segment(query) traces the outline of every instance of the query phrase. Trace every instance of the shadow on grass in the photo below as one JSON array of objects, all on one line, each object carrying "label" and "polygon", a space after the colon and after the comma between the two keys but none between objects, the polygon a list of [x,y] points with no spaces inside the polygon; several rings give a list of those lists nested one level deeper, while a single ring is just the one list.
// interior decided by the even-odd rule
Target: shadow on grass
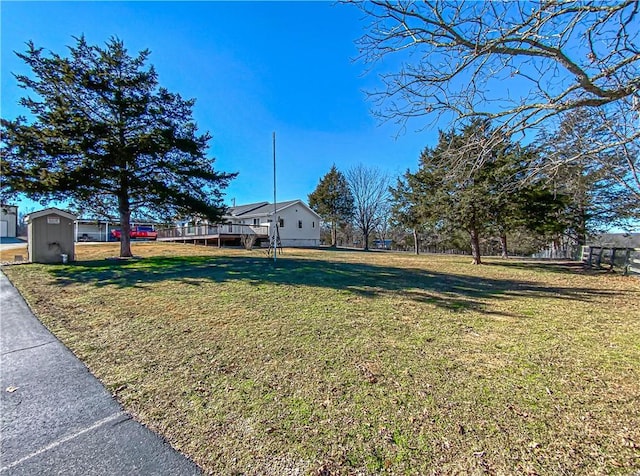
[{"label": "shadow on grass", "polygon": [[510,268],[514,268],[533,271],[550,272],[564,274],[594,274],[586,268],[582,262],[576,261],[569,261],[551,260],[547,261],[535,260],[529,260],[529,261],[520,259],[512,261],[513,260],[499,260],[485,261],[485,264],[490,266]]},{"label": "shadow on grass", "polygon": [[266,284],[306,286],[343,290],[364,297],[384,296],[390,294],[399,295],[415,301],[429,303],[452,310],[472,309],[487,313],[494,313],[486,307],[486,299],[510,299],[517,296],[581,300],[590,300],[603,295],[616,294],[607,290],[569,287],[546,287],[532,282],[497,279],[377,265],[291,258],[279,259],[275,267],[271,259],[260,257],[229,257],[190,256],[186,257],[154,257],[133,261],[87,261],[50,269],[60,286],[78,283],[89,283],[96,286],[141,287],[157,282],[172,281],[196,286],[209,282],[221,283],[241,280],[255,285]]}]

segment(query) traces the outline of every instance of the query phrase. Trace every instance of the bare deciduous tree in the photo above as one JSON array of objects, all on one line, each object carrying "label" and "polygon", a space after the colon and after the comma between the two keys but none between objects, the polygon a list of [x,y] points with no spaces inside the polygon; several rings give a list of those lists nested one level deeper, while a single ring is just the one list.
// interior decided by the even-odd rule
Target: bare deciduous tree
[{"label": "bare deciduous tree", "polygon": [[[640,137],[640,110],[637,118],[633,118],[631,114],[625,113],[630,111],[631,102],[628,98],[616,105],[620,119],[616,121],[609,120],[605,111],[598,110],[594,112],[600,123],[603,130],[603,139],[597,145],[601,151],[597,154],[598,160],[598,165],[602,167],[619,188],[626,191],[633,197],[636,215],[640,215]],[[633,141],[627,139],[635,134]]]},{"label": "bare deciduous tree", "polygon": [[[479,117],[492,119],[496,127],[496,140],[548,124],[560,113],[583,107],[596,108],[614,131],[606,144],[594,144],[595,153],[636,141],[640,138],[640,5],[638,0],[565,2],[556,0],[529,2],[490,2],[433,0],[424,2],[374,0],[355,3],[371,20],[367,33],[358,41],[363,61],[378,65],[383,59],[402,62],[399,70],[381,74],[386,88],[370,94],[378,106],[377,114],[383,119],[396,121],[404,127],[410,118],[420,117],[430,120],[424,126],[432,125],[442,118],[449,123],[459,120],[466,121]],[[625,128],[619,124],[634,124]]]},{"label": "bare deciduous tree", "polygon": [[364,250],[369,250],[369,238],[371,234],[375,229],[390,199],[389,194],[389,187],[390,183],[388,175],[376,168],[370,168],[360,164],[349,169],[346,174],[347,179],[353,198],[354,212],[353,216],[355,226],[359,229],[363,236],[363,246]]},{"label": "bare deciduous tree", "polygon": [[379,241],[380,241],[379,246],[387,250],[387,242],[391,229],[392,211],[391,207],[390,194],[387,198],[381,205],[379,213],[379,218],[375,226],[375,231]]}]

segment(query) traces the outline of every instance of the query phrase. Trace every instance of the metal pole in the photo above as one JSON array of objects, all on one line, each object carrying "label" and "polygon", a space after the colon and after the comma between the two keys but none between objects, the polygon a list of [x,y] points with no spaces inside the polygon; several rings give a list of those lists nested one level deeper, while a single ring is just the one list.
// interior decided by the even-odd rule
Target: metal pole
[{"label": "metal pole", "polygon": [[277,258],[277,222],[276,187],[276,135],[274,130],[273,135],[273,192],[274,206],[273,231],[273,243],[274,247],[273,252],[274,264],[276,264]]}]

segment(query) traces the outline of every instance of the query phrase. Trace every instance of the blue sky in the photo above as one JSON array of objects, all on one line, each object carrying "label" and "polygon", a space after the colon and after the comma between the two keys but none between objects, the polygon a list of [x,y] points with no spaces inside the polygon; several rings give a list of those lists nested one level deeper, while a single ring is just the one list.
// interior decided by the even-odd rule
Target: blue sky
[{"label": "blue sky", "polygon": [[[71,37],[84,34],[89,43],[103,45],[112,35],[122,39],[132,54],[146,48],[151,50],[150,63],[156,67],[161,85],[188,98],[197,98],[194,115],[201,132],[208,131],[213,135],[210,152],[219,171],[240,172],[225,193],[228,205],[234,198],[238,204],[272,199],[272,133],[276,131],[278,200],[306,199],[334,163],[343,171],[359,163],[380,168],[395,176],[410,168],[415,169],[421,149],[437,140],[437,131],[407,132],[400,134],[395,124],[380,124],[370,113],[371,106],[363,92],[381,86],[374,71],[367,72],[364,64],[353,60],[358,56],[354,41],[364,32],[361,12],[352,6],[323,2],[3,2],[1,6],[1,116],[10,119],[26,112],[16,103],[24,91],[19,89],[11,73],[29,73],[28,69],[12,52],[25,50],[25,42],[33,40],[36,45],[61,54],[75,41]],[[24,201],[22,207],[39,206]]]}]

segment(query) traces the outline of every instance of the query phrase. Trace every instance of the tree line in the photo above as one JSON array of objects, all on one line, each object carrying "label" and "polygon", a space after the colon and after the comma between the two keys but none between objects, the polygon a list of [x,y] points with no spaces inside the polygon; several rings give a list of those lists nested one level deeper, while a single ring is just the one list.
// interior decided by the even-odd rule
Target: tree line
[{"label": "tree line", "polygon": [[[380,170],[362,165],[350,168],[344,174],[334,165],[309,196],[309,205],[322,216],[330,232],[330,246],[337,246],[339,234],[352,245],[357,240],[366,251],[374,242],[385,243],[393,236],[396,248],[411,245],[416,254],[422,249],[470,252],[474,264],[481,264],[482,244],[485,252],[498,251],[504,257],[509,256],[509,249],[529,255],[549,242],[559,249],[561,242],[570,242],[577,248],[586,243],[588,234],[615,225],[622,226],[640,218],[640,198],[634,188],[622,185],[617,178],[625,166],[625,154],[593,157],[587,150],[599,134],[597,120],[586,108],[565,113],[558,129],[541,134],[531,145],[524,146],[507,138],[498,139],[489,119],[474,119],[458,130],[440,131],[437,144],[422,151],[415,171],[408,170],[394,181]],[[578,156],[553,173],[541,165],[563,154]],[[497,246],[487,248],[487,241]]]},{"label": "tree line", "polygon": [[[556,1],[510,2],[486,2],[455,0],[401,1],[375,0],[363,2],[343,1],[360,9],[368,22],[358,43],[360,60],[378,73],[383,87],[367,93],[380,120],[397,122],[401,130],[417,123],[420,129],[448,122],[449,128],[440,132],[438,143],[423,150],[416,171],[407,170],[389,190],[389,221],[395,234],[409,233],[416,253],[426,243],[426,248],[469,250],[480,264],[482,242],[492,238],[505,256],[511,236],[524,252],[550,240],[557,247],[562,239],[581,245],[590,231],[638,223],[640,202],[640,8],[639,0],[566,2]],[[515,138],[536,137],[525,148]],[[342,223],[346,231],[351,225],[347,218]]]}]

